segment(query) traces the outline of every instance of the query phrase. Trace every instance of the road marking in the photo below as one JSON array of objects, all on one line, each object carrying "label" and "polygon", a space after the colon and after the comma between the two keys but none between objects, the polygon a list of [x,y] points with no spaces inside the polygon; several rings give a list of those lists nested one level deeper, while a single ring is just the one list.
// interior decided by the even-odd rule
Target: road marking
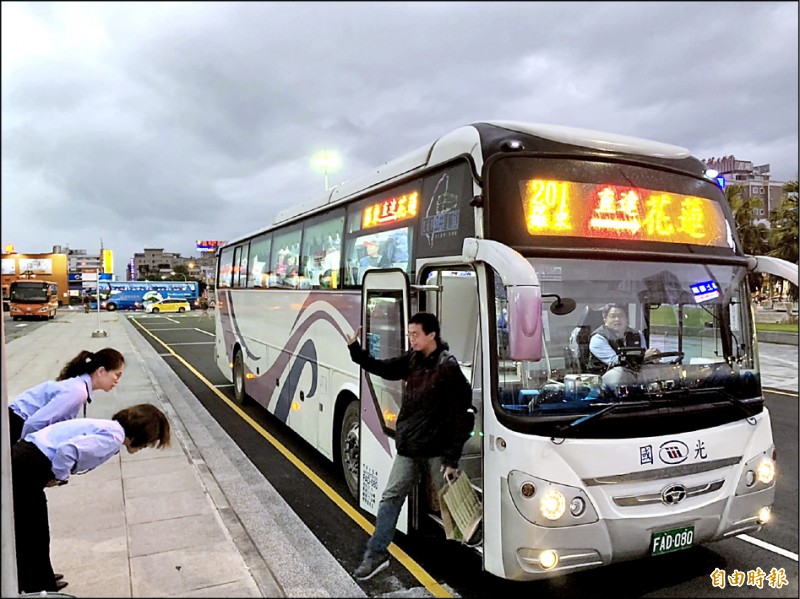
[{"label": "road marking", "polygon": [[226,383],[228,384],[221,384],[215,386],[218,388],[222,388],[231,387],[235,386],[231,383]]},{"label": "road marking", "polygon": [[792,397],[798,397],[798,393],[796,392],[792,392],[776,389],[764,387],[761,391],[766,391],[772,393],[784,395]]},{"label": "road marking", "polygon": [[178,324],[179,322],[179,321],[169,317],[164,317],[165,319],[175,323]]},{"label": "road marking", "polygon": [[192,327],[172,327],[170,328],[150,328],[147,330],[154,331],[170,331],[191,330],[198,330]]},{"label": "road marking", "polygon": [[[187,361],[171,349],[172,348],[137,321],[133,320],[137,325],[166,349],[170,353],[158,355],[169,355],[174,357],[180,362],[214,393],[217,397],[227,405],[300,471],[359,526],[371,537],[374,532],[375,528],[366,518],[348,503],[333,489],[312,470],[230,399],[220,391]],[[388,551],[435,597],[452,598],[453,596],[404,551],[393,542],[389,546]]]},{"label": "road marking", "polygon": [[211,341],[207,342],[187,342],[171,343],[171,346],[196,345],[214,345],[215,342]]},{"label": "road marking", "polygon": [[798,561],[798,554],[794,553],[771,544],[751,536],[743,534],[741,534],[736,537],[745,541],[778,554],[791,559],[796,562]]},{"label": "road marking", "polygon": [[213,337],[214,335],[215,337],[214,333],[209,332],[199,328],[195,328],[194,330],[205,334]]}]

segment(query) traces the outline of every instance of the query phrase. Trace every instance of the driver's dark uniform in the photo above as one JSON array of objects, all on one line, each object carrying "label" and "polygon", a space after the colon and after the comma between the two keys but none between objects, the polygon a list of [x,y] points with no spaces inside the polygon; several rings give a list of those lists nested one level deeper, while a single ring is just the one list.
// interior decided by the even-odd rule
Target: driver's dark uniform
[{"label": "driver's dark uniform", "polygon": [[637,345],[644,349],[646,348],[641,333],[629,328],[622,337],[619,337],[603,325],[597,328],[590,336],[590,345],[592,338],[596,335],[600,335],[617,354],[617,359],[607,363],[601,360],[590,351],[589,353],[588,368],[589,372],[594,373],[604,373],[608,368],[619,364],[619,351],[621,347]]}]

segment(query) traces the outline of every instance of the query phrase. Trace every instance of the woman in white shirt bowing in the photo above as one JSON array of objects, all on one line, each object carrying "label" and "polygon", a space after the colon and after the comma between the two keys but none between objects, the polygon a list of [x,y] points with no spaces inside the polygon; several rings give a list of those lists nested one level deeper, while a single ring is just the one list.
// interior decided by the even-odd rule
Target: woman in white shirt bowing
[{"label": "woman in white shirt bowing", "polygon": [[19,394],[14,401],[9,404],[9,431],[12,444],[30,434],[53,423],[77,417],[81,407],[91,402],[91,392],[95,390],[111,391],[117,384],[125,367],[125,360],[120,352],[112,348],[104,348],[95,353],[86,350],[82,351],[65,365],[56,381],[46,381]]},{"label": "woman in white shirt bowing", "polygon": [[145,447],[165,448],[170,442],[170,425],[163,411],[150,404],[139,404],[119,411],[110,420],[81,418],[57,422],[27,436],[12,446],[12,477],[18,584],[21,593],[36,593],[42,591],[57,591],[67,585],[66,581],[56,579],[50,560],[50,545],[49,524],[45,488],[66,484],[71,474],[85,473],[108,461],[124,446],[132,454]]}]

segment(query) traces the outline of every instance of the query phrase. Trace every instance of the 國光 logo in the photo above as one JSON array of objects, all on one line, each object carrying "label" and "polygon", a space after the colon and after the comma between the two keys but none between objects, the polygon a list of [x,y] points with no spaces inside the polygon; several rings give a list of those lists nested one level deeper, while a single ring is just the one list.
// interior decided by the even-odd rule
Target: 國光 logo
[{"label": "\u570b\u5149 logo", "polygon": [[687,459],[689,454],[689,450],[687,445],[681,441],[677,440],[671,440],[661,444],[659,451],[659,457],[662,462],[668,464],[677,464],[681,463]]}]

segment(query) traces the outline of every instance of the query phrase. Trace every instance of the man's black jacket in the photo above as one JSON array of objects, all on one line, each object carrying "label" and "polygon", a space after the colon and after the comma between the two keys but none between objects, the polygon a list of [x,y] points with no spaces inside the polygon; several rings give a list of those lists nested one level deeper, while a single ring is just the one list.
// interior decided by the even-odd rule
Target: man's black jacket
[{"label": "man's black jacket", "polygon": [[396,423],[396,446],[398,454],[408,457],[431,457],[442,456],[444,464],[456,468],[464,445],[473,427],[471,387],[462,372],[455,357],[448,353],[442,356],[445,347],[441,345],[426,358],[421,352],[411,351],[396,358],[380,360],[374,358],[356,341],[348,346],[352,360],[361,366],[366,371],[388,380],[406,380],[402,405]]}]

